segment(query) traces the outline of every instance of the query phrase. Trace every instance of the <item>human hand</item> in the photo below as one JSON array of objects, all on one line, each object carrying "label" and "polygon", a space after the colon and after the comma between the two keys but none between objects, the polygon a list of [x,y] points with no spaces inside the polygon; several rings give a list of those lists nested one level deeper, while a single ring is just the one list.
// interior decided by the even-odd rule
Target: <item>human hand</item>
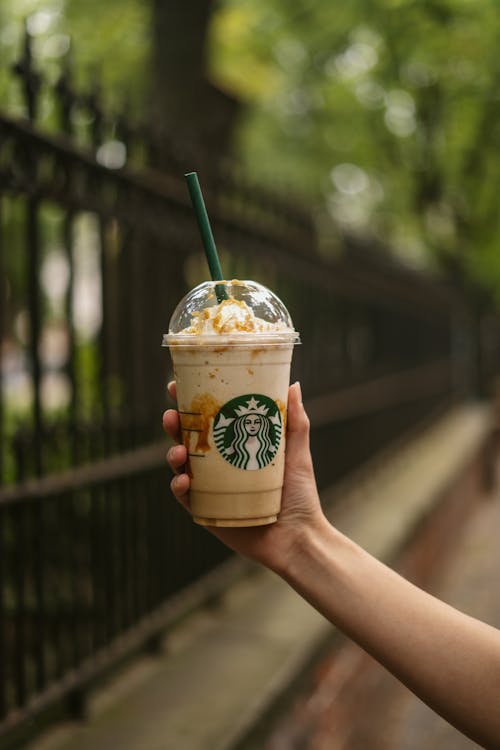
[{"label": "human hand", "polygon": [[[258,527],[205,527],[230,548],[245,556],[260,562],[277,571],[284,570],[297,547],[309,532],[313,531],[325,521],[318,496],[309,444],[309,420],[303,406],[299,382],[289,388],[284,482],[281,511],[276,523]],[[171,482],[172,491],[177,500],[189,511],[189,492],[190,480],[184,469],[187,458],[185,445],[177,444],[168,450],[167,461],[176,475]],[[163,428],[176,442],[180,442],[180,423],[178,411],[171,409],[163,414]],[[167,386],[171,397],[176,398],[175,381]]]}]

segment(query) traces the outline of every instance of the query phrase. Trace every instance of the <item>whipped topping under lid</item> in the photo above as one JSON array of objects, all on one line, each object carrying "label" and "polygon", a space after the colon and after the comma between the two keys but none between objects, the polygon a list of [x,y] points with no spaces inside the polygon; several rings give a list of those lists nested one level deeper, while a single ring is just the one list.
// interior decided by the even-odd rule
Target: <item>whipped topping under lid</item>
[{"label": "whipped topping under lid", "polygon": [[224,300],[218,304],[193,313],[190,326],[179,332],[183,334],[206,335],[220,335],[238,333],[277,332],[291,330],[284,322],[270,322],[256,316],[252,309],[242,300],[232,298]]},{"label": "whipped topping under lid", "polygon": [[[279,298],[272,292],[262,285],[250,280],[242,281],[234,279],[230,281],[204,282],[193,289],[179,302],[170,321],[169,332],[164,338],[164,345],[188,346],[203,341],[227,340],[233,345],[243,344],[244,339],[249,335],[258,335],[259,342],[278,343],[278,339],[289,342],[299,343],[299,338],[287,310]],[[223,287],[226,298],[220,302],[220,287]]]}]

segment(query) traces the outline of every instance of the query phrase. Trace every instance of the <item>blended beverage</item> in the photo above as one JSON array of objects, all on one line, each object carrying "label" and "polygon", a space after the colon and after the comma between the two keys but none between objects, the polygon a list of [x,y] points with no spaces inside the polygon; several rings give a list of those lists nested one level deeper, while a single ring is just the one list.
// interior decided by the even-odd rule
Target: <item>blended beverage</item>
[{"label": "blended beverage", "polygon": [[272,292],[256,282],[234,280],[203,283],[194,289],[181,301],[173,315],[164,342],[170,349],[174,367],[183,441],[188,451],[187,473],[191,476],[190,502],[193,518],[198,524],[218,526],[254,526],[276,522],[280,508],[284,469],[287,400],[292,352],[298,337],[286,308]]}]

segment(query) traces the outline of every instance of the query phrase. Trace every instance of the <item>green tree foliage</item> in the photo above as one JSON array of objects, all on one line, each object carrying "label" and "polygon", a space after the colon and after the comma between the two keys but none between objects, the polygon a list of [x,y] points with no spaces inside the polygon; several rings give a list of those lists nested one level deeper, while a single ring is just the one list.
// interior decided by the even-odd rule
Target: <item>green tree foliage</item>
[{"label": "green tree foliage", "polygon": [[[243,103],[234,151],[243,168],[254,178],[283,185],[313,201],[332,235],[335,227],[374,235],[410,261],[451,269],[460,278],[473,278],[500,298],[500,258],[496,188],[500,164],[500,141],[497,40],[500,32],[500,8],[495,0],[352,0],[348,3],[314,0],[292,3],[282,0],[220,0],[211,16],[206,71],[215,84]],[[20,103],[15,83],[9,82],[5,70],[19,50],[23,18],[35,35],[37,59],[47,77],[54,80],[71,38],[77,79],[85,86],[98,77],[108,103],[121,108],[123,100],[131,99],[138,113],[148,114],[154,92],[150,74],[153,4],[129,0],[0,0],[0,99],[14,112]],[[48,123],[52,114],[48,100],[42,113]]]},{"label": "green tree foliage", "polygon": [[298,4],[277,0],[226,0],[214,23],[212,41],[213,75],[247,102],[247,115],[240,128],[238,149],[247,169],[260,179],[272,179],[275,175],[324,204],[335,221],[351,230],[374,233],[406,258],[452,268],[461,277],[470,275],[500,297],[500,255],[496,189],[500,164],[500,133],[498,87],[500,68],[497,52],[500,24],[500,7],[492,0],[354,0],[348,3],[310,0]]},{"label": "green tree foliage", "polygon": [[[60,73],[62,60],[70,55],[76,84],[84,88],[98,84],[108,105],[119,108],[126,101],[129,108],[132,102],[137,112],[147,104],[147,68],[149,61],[149,6],[139,0],[44,0],[0,0],[0,102],[11,112],[23,113],[18,84],[11,74],[10,67],[20,56],[25,24],[33,38],[33,52],[38,70],[42,73],[47,84],[55,81]],[[45,97],[39,119],[50,123],[52,103],[50,97]]]}]

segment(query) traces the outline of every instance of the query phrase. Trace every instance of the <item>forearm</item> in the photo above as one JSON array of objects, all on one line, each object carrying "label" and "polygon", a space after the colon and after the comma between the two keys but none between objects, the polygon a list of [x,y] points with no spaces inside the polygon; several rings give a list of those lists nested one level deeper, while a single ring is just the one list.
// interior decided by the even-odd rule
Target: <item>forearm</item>
[{"label": "forearm", "polygon": [[329,525],[326,521],[313,531],[304,535],[295,555],[280,574],[318,610],[378,660],[431,707],[464,732],[488,748],[500,748],[500,632],[457,611],[414,586],[364,551]]}]

